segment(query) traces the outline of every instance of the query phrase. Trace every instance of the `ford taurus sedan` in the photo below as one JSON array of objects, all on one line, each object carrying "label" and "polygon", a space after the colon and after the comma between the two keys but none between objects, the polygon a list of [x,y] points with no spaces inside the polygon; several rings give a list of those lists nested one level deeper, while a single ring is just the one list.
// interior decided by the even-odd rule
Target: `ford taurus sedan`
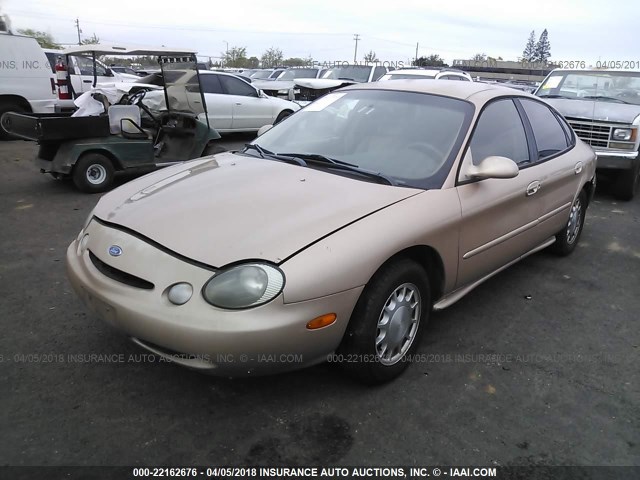
[{"label": "ford taurus sedan", "polygon": [[529,254],[548,247],[563,255],[569,254],[579,241],[587,208],[595,189],[595,156],[553,108],[530,95],[505,88],[469,82],[399,80],[353,86],[328,94],[265,132],[241,151],[207,157],[164,169],[128,183],[102,197],[67,252],[68,277],[80,296],[98,315],[146,349],[182,365],[210,373],[229,376],[268,373],[307,366],[329,360],[338,362],[358,379],[371,383],[388,381],[401,373],[411,360],[432,311],[449,306],[487,278]]}]

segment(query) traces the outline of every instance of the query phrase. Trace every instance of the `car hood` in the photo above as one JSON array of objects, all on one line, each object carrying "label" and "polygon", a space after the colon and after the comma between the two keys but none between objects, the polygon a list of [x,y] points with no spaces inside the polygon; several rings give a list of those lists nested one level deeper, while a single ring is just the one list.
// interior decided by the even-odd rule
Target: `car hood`
[{"label": "car hood", "polygon": [[559,111],[565,117],[579,118],[589,120],[607,122],[632,123],[637,116],[640,115],[640,106],[602,101],[574,99],[562,99],[558,98],[546,99],[543,97],[539,97]]},{"label": "car hood", "polygon": [[294,82],[296,86],[307,88],[320,90],[325,89],[337,88],[342,86],[351,85],[359,82],[347,80],[331,79],[295,79]]},{"label": "car hood", "polygon": [[278,263],[319,239],[369,214],[422,192],[421,190],[383,185],[289,164],[228,153],[224,153],[167,168],[130,182],[102,197],[93,213],[101,220],[130,229],[179,254],[214,267],[220,267],[239,260],[260,259]]}]

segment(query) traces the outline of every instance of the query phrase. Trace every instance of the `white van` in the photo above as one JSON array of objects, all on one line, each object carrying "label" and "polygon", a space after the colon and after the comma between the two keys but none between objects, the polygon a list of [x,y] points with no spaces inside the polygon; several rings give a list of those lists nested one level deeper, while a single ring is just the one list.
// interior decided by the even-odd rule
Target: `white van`
[{"label": "white van", "polygon": [[[20,35],[15,35],[5,31],[0,31],[0,116],[5,112],[9,111],[43,113],[54,113],[58,98],[55,79],[45,53],[34,38]],[[0,138],[8,138],[6,132],[0,127]]]}]

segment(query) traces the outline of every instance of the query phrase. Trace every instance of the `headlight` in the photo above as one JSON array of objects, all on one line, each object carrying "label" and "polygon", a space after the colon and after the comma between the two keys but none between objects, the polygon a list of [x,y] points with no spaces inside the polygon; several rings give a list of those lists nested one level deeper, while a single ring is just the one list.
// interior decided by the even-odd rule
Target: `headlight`
[{"label": "headlight", "polygon": [[631,139],[632,133],[631,129],[626,129],[618,128],[613,130],[613,134],[612,136],[614,140],[628,141]]},{"label": "headlight", "polygon": [[95,208],[89,213],[89,214],[84,223],[77,237],[77,240],[80,240],[92,219],[94,214]]},{"label": "headlight", "polygon": [[255,307],[266,303],[272,300],[281,292],[284,285],[284,276],[280,270],[271,265],[253,263],[236,266],[217,274],[206,283],[202,290],[203,296],[208,303],[217,307],[227,309],[241,309]]}]

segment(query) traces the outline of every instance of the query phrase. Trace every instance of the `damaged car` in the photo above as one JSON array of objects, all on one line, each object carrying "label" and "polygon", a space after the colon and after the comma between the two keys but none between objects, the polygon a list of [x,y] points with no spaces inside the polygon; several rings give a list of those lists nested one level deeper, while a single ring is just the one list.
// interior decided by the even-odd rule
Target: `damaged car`
[{"label": "damaged car", "polygon": [[386,382],[400,375],[411,362],[433,310],[447,308],[485,280],[528,255],[550,246],[559,255],[569,255],[577,246],[595,186],[595,156],[591,148],[576,137],[559,113],[536,97],[510,89],[469,82],[399,80],[355,85],[330,93],[261,135],[244,149],[195,160],[139,178],[102,197],[66,253],[70,283],[89,308],[144,349],[170,361],[202,372],[227,376],[270,374],[330,361],[341,365],[354,377],[366,383]]},{"label": "damaged car", "polygon": [[379,79],[389,71],[389,67],[373,65],[351,65],[347,66],[337,66],[326,70],[319,78],[313,79],[294,79],[296,92],[295,99],[304,105],[328,93],[345,86],[357,83],[364,83],[377,81]]}]

